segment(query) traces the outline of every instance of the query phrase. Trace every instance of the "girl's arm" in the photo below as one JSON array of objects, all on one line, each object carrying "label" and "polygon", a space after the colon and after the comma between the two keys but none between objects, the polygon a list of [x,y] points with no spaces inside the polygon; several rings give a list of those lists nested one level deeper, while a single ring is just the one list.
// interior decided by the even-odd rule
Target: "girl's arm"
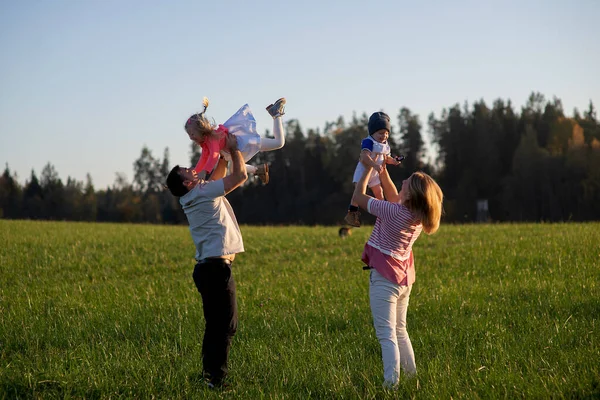
[{"label": "girl's arm", "polygon": [[400,197],[396,187],[393,183],[388,173],[387,168],[383,168],[383,171],[379,175],[380,181],[384,192],[384,196],[388,202],[400,202]]},{"label": "girl's arm", "polygon": [[369,176],[372,168],[369,166],[365,166],[365,171],[364,169],[363,174],[358,182],[357,182],[353,196],[353,201],[361,208],[366,211],[368,211],[368,202],[372,197],[366,194],[366,190]]},{"label": "girl's arm", "polygon": [[207,148],[203,145],[201,145],[201,155],[194,169],[198,174],[205,170],[205,167],[208,160],[209,152]]},{"label": "girl's arm", "polygon": [[[205,141],[207,149],[206,153],[207,153],[205,165],[204,165],[203,169],[208,172],[212,172],[218,161],[220,157],[220,152],[221,148],[220,144],[220,140],[215,138],[211,136],[210,138],[207,138],[207,141]],[[202,157],[204,157],[204,145],[203,148],[203,152]]]},{"label": "girl's arm", "polygon": [[366,167],[375,169],[379,174],[381,171],[382,167],[375,162],[371,157],[371,152],[367,150],[363,149],[360,154],[360,162]]}]

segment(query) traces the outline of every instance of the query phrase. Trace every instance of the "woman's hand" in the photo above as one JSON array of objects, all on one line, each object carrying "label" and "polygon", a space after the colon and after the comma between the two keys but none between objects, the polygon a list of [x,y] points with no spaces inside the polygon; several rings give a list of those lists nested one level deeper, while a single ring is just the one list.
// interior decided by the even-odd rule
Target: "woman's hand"
[{"label": "woman's hand", "polygon": [[392,202],[399,202],[400,200],[399,195],[397,189],[393,183],[386,168],[384,170],[379,176],[384,195],[386,200]]},{"label": "woman's hand", "polygon": [[358,206],[364,210],[367,210],[368,204],[369,199],[373,197],[366,194],[366,191],[368,179],[373,168],[369,166],[365,166],[365,171],[364,169],[363,174],[357,183],[355,189],[353,196],[353,200]]}]

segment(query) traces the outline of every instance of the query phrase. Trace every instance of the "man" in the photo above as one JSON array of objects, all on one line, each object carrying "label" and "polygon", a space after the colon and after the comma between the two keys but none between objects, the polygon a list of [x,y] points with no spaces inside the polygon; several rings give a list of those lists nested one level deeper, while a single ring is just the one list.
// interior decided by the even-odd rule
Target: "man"
[{"label": "man", "polygon": [[231,266],[236,254],[244,251],[242,236],[236,219],[230,204],[224,196],[240,186],[248,178],[242,155],[238,149],[235,135],[228,135],[225,148],[231,154],[232,164],[232,173],[224,178],[227,162],[221,158],[209,181],[200,180],[193,169],[176,166],[172,169],[167,178],[167,186],[173,195],[180,197],[179,201],[187,218],[191,235],[196,248],[196,262],[193,278],[197,288],[201,295],[206,324],[202,348],[204,374],[211,388],[223,386],[228,371],[227,364],[231,342],[237,328],[237,308],[235,282],[231,273]]}]

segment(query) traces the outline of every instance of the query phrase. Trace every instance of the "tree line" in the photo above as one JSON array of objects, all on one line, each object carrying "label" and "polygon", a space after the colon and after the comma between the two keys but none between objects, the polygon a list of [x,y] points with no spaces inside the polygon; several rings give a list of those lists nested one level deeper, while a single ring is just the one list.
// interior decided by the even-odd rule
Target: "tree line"
[{"label": "tree line", "polygon": [[[425,127],[419,117],[406,108],[401,108],[395,117],[399,130],[393,129],[389,139],[393,154],[402,154],[406,157],[401,167],[389,167],[392,178],[398,185],[415,170],[426,171],[437,180],[444,192],[444,220],[450,222],[501,221],[580,221],[600,219],[600,126],[592,101],[585,112],[574,110],[571,116],[567,116],[558,97],[548,100],[541,93],[532,93],[520,112],[508,101],[497,99],[490,108],[483,100],[471,104],[455,105],[442,111],[439,115],[429,114]],[[303,130],[298,120],[286,122],[286,145],[280,150],[258,154],[250,163],[266,163],[270,165],[271,182],[264,187],[254,178],[228,196],[240,223],[253,224],[338,224],[342,222],[353,191],[352,177],[358,158],[361,140],[366,136],[368,115],[364,113],[346,122],[341,116],[336,121],[326,123],[323,130]],[[33,171],[22,187],[7,165],[0,179],[0,218],[180,224],[186,221],[177,200],[162,186],[171,167],[168,148],[164,150],[162,157],[155,157],[150,149],[143,147],[140,156],[133,164],[134,176],[131,183],[119,172],[113,185],[97,191],[88,173],[85,183],[69,178],[64,183],[50,161],[39,176]],[[200,155],[198,146],[190,145],[190,165],[195,165]],[[433,149],[425,149],[424,134],[428,135]],[[367,215],[362,221],[373,222]]]}]

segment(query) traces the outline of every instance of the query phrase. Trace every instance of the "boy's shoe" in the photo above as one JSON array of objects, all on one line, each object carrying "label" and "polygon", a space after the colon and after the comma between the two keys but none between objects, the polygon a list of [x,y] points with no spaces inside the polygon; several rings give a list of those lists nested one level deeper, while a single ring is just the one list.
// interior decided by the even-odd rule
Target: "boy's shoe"
[{"label": "boy's shoe", "polygon": [[360,217],[360,212],[358,211],[348,211],[348,212],[345,217],[344,220],[348,225],[355,227],[359,227],[361,226]]},{"label": "boy's shoe", "polygon": [[280,117],[284,115],[285,113],[285,109],[286,99],[284,98],[280,98],[274,103],[266,107],[266,109],[270,115],[274,118]]},{"label": "boy's shoe", "polygon": [[263,185],[265,185],[269,183],[269,168],[268,164],[263,164],[258,166],[257,165],[257,169],[255,175],[258,176],[261,181]]}]

